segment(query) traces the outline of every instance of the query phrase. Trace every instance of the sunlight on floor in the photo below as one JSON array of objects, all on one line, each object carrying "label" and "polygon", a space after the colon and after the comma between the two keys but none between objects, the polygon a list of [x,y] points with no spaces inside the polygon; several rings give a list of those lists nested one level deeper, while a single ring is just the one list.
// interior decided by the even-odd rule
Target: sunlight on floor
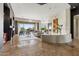
[{"label": "sunlight on floor", "polygon": [[[62,55],[66,56],[69,55],[71,56],[74,55],[72,56],[79,55],[79,45],[78,47],[79,43],[78,44],[79,40],[75,40],[74,43],[73,41],[74,47],[72,47],[66,44],[51,44],[44,42],[42,42],[42,40],[38,38],[36,38],[36,39],[32,37],[31,39],[31,37],[23,36],[21,37],[20,35],[19,39],[19,43],[17,47],[15,47],[10,43],[12,42],[9,42],[5,45],[3,47],[0,51],[0,55],[4,56],[2,55],[7,56],[29,56],[27,55],[32,56],[54,56],[58,55],[59,56],[64,56]],[[17,38],[17,35],[16,36]]]}]

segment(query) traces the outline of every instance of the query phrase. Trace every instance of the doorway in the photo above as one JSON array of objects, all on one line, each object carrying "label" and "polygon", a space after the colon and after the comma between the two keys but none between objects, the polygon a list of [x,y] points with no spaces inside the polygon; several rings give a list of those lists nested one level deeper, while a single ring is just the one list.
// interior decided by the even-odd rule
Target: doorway
[{"label": "doorway", "polygon": [[10,15],[10,9],[7,4],[8,3],[4,3],[4,38],[5,36],[4,40],[5,42],[10,41],[11,37],[11,30],[10,26],[11,22]]},{"label": "doorway", "polygon": [[79,39],[79,15],[75,15],[74,18],[74,39]]}]

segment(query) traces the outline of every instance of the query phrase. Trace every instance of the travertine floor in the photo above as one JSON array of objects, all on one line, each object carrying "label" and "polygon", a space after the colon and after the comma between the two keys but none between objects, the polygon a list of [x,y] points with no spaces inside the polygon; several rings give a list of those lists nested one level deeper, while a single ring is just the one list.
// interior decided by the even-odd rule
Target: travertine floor
[{"label": "travertine floor", "polygon": [[10,43],[12,42],[9,42],[5,45],[3,47],[0,51],[0,55],[3,56],[78,56],[79,54],[79,40],[75,39],[74,38],[73,45],[75,46],[72,46],[72,44],[51,44],[40,41],[42,40],[38,38],[39,39],[31,38],[33,39],[21,40],[19,42],[18,47],[12,47],[14,46]]}]

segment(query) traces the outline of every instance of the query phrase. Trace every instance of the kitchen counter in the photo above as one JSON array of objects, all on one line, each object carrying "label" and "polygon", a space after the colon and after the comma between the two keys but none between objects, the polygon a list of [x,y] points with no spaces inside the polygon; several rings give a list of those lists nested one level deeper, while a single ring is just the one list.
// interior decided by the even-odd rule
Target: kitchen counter
[{"label": "kitchen counter", "polygon": [[44,41],[50,43],[67,43],[72,41],[71,36],[71,34],[43,34],[41,35],[42,41]]}]

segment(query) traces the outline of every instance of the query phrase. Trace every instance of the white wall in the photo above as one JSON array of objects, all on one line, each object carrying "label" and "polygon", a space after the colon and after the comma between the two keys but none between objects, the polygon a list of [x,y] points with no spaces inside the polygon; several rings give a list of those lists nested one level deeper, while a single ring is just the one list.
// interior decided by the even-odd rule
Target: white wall
[{"label": "white wall", "polygon": [[[70,8],[69,7],[67,8],[62,9],[62,12],[61,12],[57,15],[54,16],[49,19],[52,20],[52,21],[49,22],[52,22],[53,25],[53,21],[53,20],[56,16],[58,19],[58,21],[60,25],[63,25],[62,30],[62,34],[70,34]],[[53,28],[53,27],[52,25],[52,30]]]},{"label": "white wall", "polygon": [[70,8],[67,8],[66,11],[66,32],[69,33],[70,33]]},{"label": "white wall", "polygon": [[70,8],[67,8],[63,10],[59,16],[59,20],[60,24],[64,25],[63,26],[62,29],[62,33],[70,34]]},{"label": "white wall", "polygon": [[3,5],[4,4],[0,3],[0,49],[2,47],[3,43]]},{"label": "white wall", "polygon": [[64,8],[63,10],[59,16],[58,15],[58,19],[59,25],[63,25],[62,28],[61,34],[62,32],[62,34],[66,34],[67,33],[66,30],[66,12]]},{"label": "white wall", "polygon": [[74,18],[74,38],[77,39],[79,38],[79,15],[75,15]]}]

